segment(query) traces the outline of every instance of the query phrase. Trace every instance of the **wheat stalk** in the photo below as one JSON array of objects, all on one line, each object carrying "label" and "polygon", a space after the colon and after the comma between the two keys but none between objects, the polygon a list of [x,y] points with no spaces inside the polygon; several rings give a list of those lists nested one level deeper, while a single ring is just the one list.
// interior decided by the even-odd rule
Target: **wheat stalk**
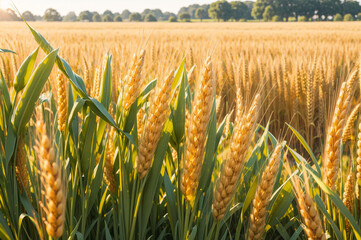
[{"label": "wheat stalk", "polygon": [[28,196],[30,196],[29,190],[28,187],[28,180],[29,182],[28,172],[26,167],[25,150],[25,146],[23,137],[20,137],[18,143],[16,155],[16,176],[20,190],[20,194],[21,192],[22,194],[24,187],[26,191]]},{"label": "wheat stalk", "polygon": [[[343,196],[343,202],[344,204],[351,213],[352,213],[354,192],[355,183],[354,182],[354,175],[352,169],[351,169],[349,173],[345,184]],[[346,228],[347,232],[349,232],[350,228],[350,224],[348,220],[345,220]]]},{"label": "wheat stalk", "polygon": [[114,145],[113,140],[113,138],[115,132],[113,127],[109,133],[109,134],[106,151],[106,154],[104,166],[104,179],[107,184],[110,191],[110,192],[115,193],[115,181],[113,171],[114,148],[113,145]]}]

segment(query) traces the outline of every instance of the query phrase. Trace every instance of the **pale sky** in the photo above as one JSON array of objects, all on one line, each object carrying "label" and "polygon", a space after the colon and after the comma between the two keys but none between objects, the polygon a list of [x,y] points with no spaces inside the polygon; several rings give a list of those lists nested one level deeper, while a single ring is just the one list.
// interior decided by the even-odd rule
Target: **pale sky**
[{"label": "pale sky", "polygon": [[[114,12],[121,12],[126,8],[132,12],[141,12],[147,8],[153,9],[158,8],[163,11],[170,11],[176,13],[181,7],[196,3],[199,4],[208,4],[213,2],[216,0],[13,0],[13,1],[21,13],[27,10],[31,11],[33,14],[42,15],[47,8],[54,8],[58,10],[62,16],[71,11],[75,11],[77,15],[78,13],[84,10],[95,11],[102,13],[108,9]],[[4,9],[11,8],[10,0],[0,0],[0,8]]]}]

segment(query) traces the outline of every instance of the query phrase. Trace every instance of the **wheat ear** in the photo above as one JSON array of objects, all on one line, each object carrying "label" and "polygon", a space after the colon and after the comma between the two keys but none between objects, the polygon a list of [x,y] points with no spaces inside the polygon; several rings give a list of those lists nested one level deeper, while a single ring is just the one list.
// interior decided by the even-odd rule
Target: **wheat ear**
[{"label": "wheat ear", "polygon": [[57,78],[57,85],[58,101],[57,99],[58,107],[58,127],[59,131],[63,132],[65,131],[67,116],[67,105],[66,86],[65,81],[63,77],[61,72],[59,72]]},{"label": "wheat ear", "polygon": [[134,55],[131,68],[128,71],[128,73],[125,80],[124,90],[123,107],[127,111],[134,102],[138,96],[139,90],[141,83],[141,71],[144,61],[145,54],[145,50],[142,50],[138,56]]},{"label": "wheat ear", "polygon": [[[223,218],[226,211],[235,191],[237,182],[244,164],[246,151],[250,145],[258,114],[260,102],[260,95],[257,94],[248,112],[240,121],[235,123],[235,128],[234,128],[230,145],[230,154],[229,158],[225,160],[216,182],[214,190],[212,207],[214,216],[216,220],[220,220]],[[241,111],[239,108],[237,111]]]},{"label": "wheat ear", "polygon": [[162,133],[163,127],[168,117],[169,107],[171,95],[171,87],[173,79],[174,72],[172,70],[166,79],[157,89],[156,95],[152,100],[149,111],[149,116],[146,122],[140,139],[138,156],[136,162],[136,166],[139,176],[141,179],[145,177],[148,171],[151,166],[153,157]]},{"label": "wheat ear", "polygon": [[250,225],[248,235],[248,240],[255,239],[261,239],[266,224],[267,208],[270,201],[280,163],[282,144],[278,143],[270,158],[269,163],[263,173],[255,194],[253,201],[253,206],[252,211],[250,217]]},{"label": "wheat ear", "polygon": [[327,136],[325,162],[326,162],[325,167],[325,174],[327,185],[332,188],[335,188],[335,183],[337,179],[338,175],[339,160],[340,150],[340,143],[342,139],[342,133],[347,113],[348,104],[347,89],[347,82],[342,83],[340,92],[337,101],[335,110],[330,128]]},{"label": "wheat ear", "polygon": [[37,130],[40,135],[40,141],[37,145],[38,160],[41,174],[41,182],[44,190],[43,194],[45,198],[45,202],[39,202],[46,214],[46,215],[43,219],[48,235],[54,238],[58,238],[62,236],[64,231],[64,227],[66,206],[66,198],[65,183],[63,182],[62,171],[62,166],[60,162],[56,160],[55,154],[55,150],[52,146],[51,142],[46,133],[46,127],[42,121],[38,121],[36,125]]},{"label": "wheat ear", "polygon": [[183,172],[181,178],[181,190],[186,199],[190,201],[194,198],[198,183],[202,166],[205,142],[207,133],[207,128],[212,108],[216,82],[212,75],[211,63],[211,59],[209,56],[205,62],[198,91],[193,105],[189,123],[186,141],[186,149],[183,168]]}]

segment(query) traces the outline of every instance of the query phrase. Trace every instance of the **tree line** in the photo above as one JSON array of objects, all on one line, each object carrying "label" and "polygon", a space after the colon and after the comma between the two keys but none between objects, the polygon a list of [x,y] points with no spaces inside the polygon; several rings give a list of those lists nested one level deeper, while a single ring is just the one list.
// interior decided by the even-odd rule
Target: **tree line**
[{"label": "tree line", "polygon": [[[354,0],[323,0],[256,0],[256,2],[250,1],[231,1],[221,0],[208,4],[193,4],[186,7],[182,7],[177,13],[167,12],[163,12],[159,9],[146,9],[142,12],[131,12],[126,9],[120,13],[107,10],[102,13],[94,11],[81,11],[78,16],[73,11],[63,16],[55,9],[50,8],[45,11],[43,16],[35,15],[29,11],[25,11],[22,15],[28,21],[66,21],[71,22],[76,21],[99,22],[144,21],[148,22],[161,21],[169,21],[173,22],[180,21],[190,21],[197,18],[201,21],[208,19],[219,21],[242,21],[253,20],[276,21],[287,21],[291,18],[301,21],[316,20],[353,20],[356,18],[361,20],[361,7],[359,2]],[[0,9],[0,21],[18,21],[22,19],[11,9],[3,10]]]}]

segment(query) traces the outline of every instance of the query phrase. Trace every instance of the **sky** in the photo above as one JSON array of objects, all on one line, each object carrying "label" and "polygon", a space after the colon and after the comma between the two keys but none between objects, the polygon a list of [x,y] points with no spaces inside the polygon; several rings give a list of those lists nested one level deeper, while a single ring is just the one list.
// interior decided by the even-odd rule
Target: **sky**
[{"label": "sky", "polygon": [[[126,9],[130,10],[132,12],[141,12],[147,8],[153,9],[158,8],[163,11],[169,11],[177,13],[181,7],[196,3],[199,4],[209,4],[215,0],[12,0],[21,12],[28,10],[37,15],[43,15],[43,14],[47,8],[54,8],[59,11],[62,16],[73,10],[77,14],[84,10],[95,11],[102,13],[108,9],[114,12],[120,12]],[[0,8],[5,9],[11,7],[10,0],[0,0]]]}]

